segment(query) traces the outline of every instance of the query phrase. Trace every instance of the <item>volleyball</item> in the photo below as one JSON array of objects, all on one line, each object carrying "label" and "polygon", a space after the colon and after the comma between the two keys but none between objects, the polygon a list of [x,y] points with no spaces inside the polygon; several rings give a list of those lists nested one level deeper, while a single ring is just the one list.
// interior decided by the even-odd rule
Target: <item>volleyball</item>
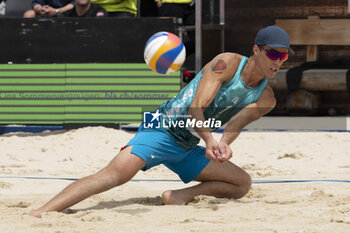
[{"label": "volleyball", "polygon": [[147,65],[155,72],[162,74],[168,74],[176,71],[180,69],[184,62],[186,57],[186,52],[185,47],[180,38],[173,34],[168,32],[158,32],[150,37],[147,42],[144,49],[144,59]]}]

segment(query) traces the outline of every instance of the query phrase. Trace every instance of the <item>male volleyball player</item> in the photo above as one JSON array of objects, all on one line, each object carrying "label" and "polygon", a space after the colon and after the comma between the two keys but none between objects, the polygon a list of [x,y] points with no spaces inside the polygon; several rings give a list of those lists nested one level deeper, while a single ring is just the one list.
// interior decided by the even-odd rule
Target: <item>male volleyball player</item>
[{"label": "male volleyball player", "polygon": [[[189,119],[197,123],[191,128],[180,127],[180,124],[169,124],[171,127],[149,128],[145,125],[141,125],[137,134],[119,153],[107,166],[95,174],[83,178],[71,184],[47,203],[38,209],[31,211],[31,215],[40,216],[42,212],[63,210],[75,204],[92,195],[105,191],[129,181],[140,169],[145,170],[162,163],[170,169],[177,173],[185,183],[195,180],[202,183],[185,189],[165,191],[162,196],[164,204],[186,204],[199,194],[237,199],[244,196],[249,190],[251,186],[251,179],[248,174],[229,160],[232,156],[232,152],[229,146],[237,137],[242,129],[251,122],[258,119],[274,108],[276,101],[272,90],[268,83],[268,79],[273,78],[283,62],[287,60],[289,49],[289,36],[284,30],[276,26],[269,26],[259,31],[256,37],[252,56],[248,58],[234,53],[224,53],[217,56],[205,66],[201,72],[174,98],[162,104],[153,115],[154,120],[162,115],[166,123]],[[210,129],[197,122],[204,122],[210,119],[227,124],[220,141],[215,140]],[[197,145],[201,137],[205,141],[206,149]],[[189,115],[187,119],[182,115]]]}]

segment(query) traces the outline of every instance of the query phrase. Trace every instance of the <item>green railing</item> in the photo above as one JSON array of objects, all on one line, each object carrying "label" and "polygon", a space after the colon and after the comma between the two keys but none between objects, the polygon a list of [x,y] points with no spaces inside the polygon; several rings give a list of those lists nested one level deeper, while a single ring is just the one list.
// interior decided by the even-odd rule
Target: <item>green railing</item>
[{"label": "green railing", "polygon": [[8,64],[0,66],[0,124],[52,124],[87,123],[112,123],[116,124],[127,123],[141,123],[143,116],[143,111],[153,110],[165,101],[175,96],[180,91],[180,72],[167,75],[156,74],[144,64],[30,64],[26,65]]}]

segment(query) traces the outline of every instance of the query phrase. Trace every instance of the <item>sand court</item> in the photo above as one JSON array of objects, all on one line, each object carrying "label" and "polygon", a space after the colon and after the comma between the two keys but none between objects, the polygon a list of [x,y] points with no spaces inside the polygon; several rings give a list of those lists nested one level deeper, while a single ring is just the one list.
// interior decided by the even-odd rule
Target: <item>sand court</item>
[{"label": "sand court", "polygon": [[[163,206],[160,196],[164,190],[181,188],[194,185],[195,181],[188,184],[175,181],[180,178],[162,165],[145,172],[140,171],[131,182],[103,193],[93,196],[62,212],[44,213],[41,219],[28,216],[29,211],[44,204],[72,181],[55,179],[26,179],[17,177],[79,178],[94,173],[107,164],[134,134],[120,130],[102,127],[86,127],[75,130],[34,133],[8,133],[0,136],[0,228],[1,232],[155,232],[349,232],[350,220],[350,184],[343,182],[319,182],[262,184],[254,183],[249,193],[240,200],[236,200],[203,196],[197,197],[186,206]],[[350,134],[346,132],[299,132],[242,132],[232,145],[233,155],[231,161],[246,170],[254,180],[277,180],[320,179],[350,180]],[[214,134],[218,140],[222,134]]]}]

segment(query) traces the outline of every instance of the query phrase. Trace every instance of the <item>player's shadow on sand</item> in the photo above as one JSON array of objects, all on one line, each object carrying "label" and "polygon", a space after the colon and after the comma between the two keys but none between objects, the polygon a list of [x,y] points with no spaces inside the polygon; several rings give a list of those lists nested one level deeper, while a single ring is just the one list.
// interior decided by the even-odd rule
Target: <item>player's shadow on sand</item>
[{"label": "player's shadow on sand", "polygon": [[[67,209],[63,211],[63,213],[70,214],[74,214],[81,211],[96,210],[108,209],[112,209],[118,207],[136,204],[144,205],[149,206],[159,206],[164,205],[160,196],[156,196],[158,197],[146,197],[132,198],[120,201],[102,201],[100,202],[96,205],[88,208],[82,209]],[[139,211],[143,212],[147,212],[150,210],[146,209],[138,209]],[[123,212],[123,209],[119,211]]]},{"label": "player's shadow on sand", "polygon": [[[155,197],[146,197],[130,198],[125,200],[117,201],[101,201],[96,205],[88,208],[80,209],[67,209],[62,212],[68,214],[74,214],[80,212],[92,210],[96,210],[111,209],[117,208],[116,212],[127,213],[132,215],[151,211],[152,210],[145,208],[125,209],[118,209],[117,207],[127,206],[129,205],[138,204],[148,206],[160,206],[164,205],[160,196]],[[191,205],[195,205],[201,208],[208,208],[214,210],[220,209],[220,204],[225,204],[232,201],[237,202],[241,202],[237,200],[222,198],[207,199],[204,195],[203,197],[196,197],[193,201],[188,204]]]}]

